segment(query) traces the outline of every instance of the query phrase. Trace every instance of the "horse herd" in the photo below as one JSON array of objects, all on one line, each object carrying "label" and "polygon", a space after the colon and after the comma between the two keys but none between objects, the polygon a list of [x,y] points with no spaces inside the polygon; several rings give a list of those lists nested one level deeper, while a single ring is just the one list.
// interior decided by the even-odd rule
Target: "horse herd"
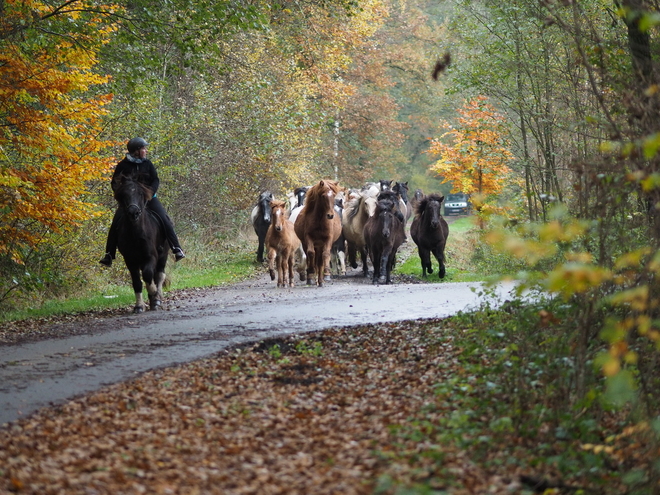
[{"label": "horse herd", "polygon": [[[422,265],[422,274],[432,273],[431,253],[438,259],[440,279],[445,276],[444,251],[448,230],[447,224],[440,214],[443,197],[436,194],[423,195],[420,191],[408,202],[407,184],[388,181],[366,184],[360,191],[341,188],[335,180],[320,180],[315,186],[298,188],[289,196],[288,201],[277,201],[269,191],[262,192],[252,212],[252,223],[259,239],[257,258],[262,263],[266,251],[271,278],[281,287],[294,286],[294,271],[298,271],[301,280],[320,286],[331,277],[331,256],[339,273],[346,274],[346,255],[352,268],[358,268],[358,252],[364,276],[368,275],[368,258],[373,266],[373,283],[390,283],[397,250],[406,239],[405,225],[415,211],[415,215],[410,228],[411,237],[417,245]],[[130,273],[136,300],[134,311],[138,314],[146,309],[142,294],[144,280],[151,310],[160,308],[168,251],[168,247],[161,220],[146,207],[153,194],[134,177],[121,176],[113,184],[113,191],[119,207],[125,212],[118,224],[118,248]]]},{"label": "horse herd", "polygon": [[338,274],[346,275],[346,261],[354,268],[358,268],[358,254],[364,276],[368,277],[368,261],[373,267],[372,282],[390,284],[397,251],[406,240],[406,222],[414,215],[410,229],[411,237],[417,246],[424,276],[433,272],[431,254],[435,257],[439,265],[439,278],[445,277],[444,251],[449,227],[440,212],[444,197],[437,194],[424,195],[419,189],[409,202],[407,183],[382,180],[378,183],[367,183],[360,190],[343,188],[335,181],[325,179],[312,186],[300,187],[288,194],[288,201],[276,200],[270,190],[261,193],[251,213],[251,221],[258,239],[257,258],[259,262],[267,261],[271,280],[277,279],[277,287],[294,287],[294,271],[309,285],[323,286],[324,281],[331,280],[331,265]]}]

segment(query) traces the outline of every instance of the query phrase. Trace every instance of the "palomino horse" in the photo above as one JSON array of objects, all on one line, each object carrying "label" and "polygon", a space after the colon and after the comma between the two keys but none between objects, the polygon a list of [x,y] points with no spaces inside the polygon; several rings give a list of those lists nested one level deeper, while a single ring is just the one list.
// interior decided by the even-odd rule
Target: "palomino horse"
[{"label": "palomino horse", "polygon": [[368,274],[368,256],[365,248],[364,231],[364,226],[368,218],[374,213],[377,200],[378,189],[370,188],[365,188],[360,192],[359,196],[348,201],[344,208],[342,220],[342,231],[347,243],[347,252],[349,263],[353,268],[357,268],[357,254],[359,251],[362,262],[363,274],[366,278]]},{"label": "palomino horse", "polygon": [[380,194],[374,215],[369,218],[364,227],[364,236],[367,250],[374,268],[373,279],[374,284],[382,282],[391,284],[391,272],[394,266],[397,250],[405,240],[404,224],[401,218],[401,214],[398,210],[398,197],[390,191],[389,195],[384,192]]},{"label": "palomino horse", "polygon": [[269,191],[264,191],[259,196],[257,203],[251,213],[251,221],[255,232],[258,238],[257,261],[261,262],[265,261],[263,256],[264,250],[265,238],[271,223],[271,209],[270,202],[274,200],[273,194]]},{"label": "palomino horse", "polygon": [[115,198],[123,214],[118,221],[118,248],[130,273],[136,300],[134,313],[142,313],[145,309],[142,292],[143,288],[142,279],[146,286],[151,310],[159,309],[163,297],[162,288],[165,277],[165,270],[168,254],[168,244],[162,222],[166,219],[160,220],[147,207],[147,203],[152,197],[152,191],[141,183],[135,178],[121,175],[113,181],[112,185]]},{"label": "palomino horse", "polygon": [[330,281],[330,268],[331,246],[341,234],[341,222],[334,209],[334,201],[339,189],[337,182],[330,180],[322,180],[307,191],[305,203],[297,217],[294,224],[295,231],[298,237],[302,242],[307,258],[307,284],[312,285],[314,273],[316,273],[316,284],[321,287],[325,278]]},{"label": "palomino horse", "polygon": [[[277,271],[277,287],[294,286],[294,276],[295,254],[301,243],[294,230],[294,225],[290,220],[286,218],[286,203],[283,201],[277,201],[273,200],[271,204],[272,211],[271,216],[271,224],[267,233],[265,241],[270,276],[271,280],[275,280],[275,275]],[[305,268],[303,265],[301,276],[304,276]]]},{"label": "palomino horse", "polygon": [[417,246],[422,266],[422,275],[426,278],[426,272],[433,273],[430,255],[433,254],[439,263],[439,278],[444,278],[445,274],[445,262],[444,253],[446,242],[448,235],[448,224],[441,215],[441,208],[444,197],[437,194],[430,194],[421,199],[417,207],[416,214],[410,229],[413,240]]}]

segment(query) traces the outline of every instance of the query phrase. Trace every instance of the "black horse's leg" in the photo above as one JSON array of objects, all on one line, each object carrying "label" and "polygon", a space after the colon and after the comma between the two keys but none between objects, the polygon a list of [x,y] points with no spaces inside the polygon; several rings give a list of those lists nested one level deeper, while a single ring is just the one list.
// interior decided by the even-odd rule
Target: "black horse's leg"
[{"label": "black horse's leg", "polygon": [[422,266],[422,276],[425,277],[427,276],[427,269],[429,274],[432,273],[432,270],[430,258],[430,251],[425,248],[419,247],[418,249],[421,262]]},{"label": "black horse's leg", "polygon": [[360,248],[360,254],[362,262],[363,274],[364,278],[368,276],[368,259],[369,257],[366,249],[364,246]]},{"label": "black horse's leg", "polygon": [[165,269],[167,261],[167,250],[163,247],[158,249],[158,257],[156,265],[156,269],[154,279],[155,284],[156,284],[158,304],[160,305],[160,301],[162,301],[164,297],[163,292],[163,285],[166,278]]},{"label": "black horse's leg", "polygon": [[350,265],[353,269],[357,269],[358,268],[357,257],[357,249],[355,243],[351,241],[347,241],[347,252],[348,260]]},{"label": "black horse's leg", "polygon": [[371,260],[373,267],[373,271],[372,282],[374,285],[378,284],[381,270],[381,255],[380,250],[371,245],[370,254],[371,252]]},{"label": "black horse's leg", "polygon": [[444,278],[446,273],[444,258],[444,246],[442,247],[436,247],[434,250],[434,255],[436,258],[439,264],[439,271],[438,271],[440,279]]},{"label": "black horse's leg", "polygon": [[156,280],[156,272],[155,268],[154,263],[150,263],[143,267],[142,273],[142,277],[146,286],[147,291],[151,310],[157,309],[161,304],[160,300],[158,296],[158,292]]},{"label": "black horse's leg", "polygon": [[263,258],[265,239],[261,236],[259,236],[258,244],[257,257],[257,261],[261,263],[262,262],[264,261],[264,256]]},{"label": "black horse's leg", "polygon": [[380,268],[379,283],[389,284],[389,249],[385,248],[382,253],[380,259]]},{"label": "black horse's leg", "polygon": [[385,266],[385,284],[387,285],[391,284],[391,280],[392,260],[392,254],[390,253],[383,261],[383,262]]},{"label": "black horse's leg", "polygon": [[130,272],[131,278],[136,300],[136,303],[134,309],[134,313],[139,313],[143,312],[146,308],[143,298],[142,289],[143,291],[143,285],[142,280],[140,275],[140,271],[138,267],[132,268],[127,266]]}]

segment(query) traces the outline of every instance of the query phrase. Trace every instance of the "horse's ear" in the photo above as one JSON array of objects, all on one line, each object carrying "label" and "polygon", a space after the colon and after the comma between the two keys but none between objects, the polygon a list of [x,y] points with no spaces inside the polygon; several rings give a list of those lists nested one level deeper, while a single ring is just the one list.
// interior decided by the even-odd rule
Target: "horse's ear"
[{"label": "horse's ear", "polygon": [[444,201],[445,197],[443,196],[441,196],[439,200],[440,204],[441,203]]},{"label": "horse's ear", "polygon": [[111,186],[113,193],[116,193],[120,186],[123,181],[125,180],[125,175],[124,177],[123,173],[112,178],[111,182]]}]

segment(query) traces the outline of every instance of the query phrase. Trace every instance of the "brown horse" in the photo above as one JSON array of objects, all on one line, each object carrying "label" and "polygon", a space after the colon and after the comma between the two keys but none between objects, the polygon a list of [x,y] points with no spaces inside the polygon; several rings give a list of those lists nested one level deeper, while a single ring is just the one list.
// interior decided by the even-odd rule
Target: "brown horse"
[{"label": "brown horse", "polygon": [[330,281],[330,269],[331,247],[341,234],[341,221],[334,208],[335,197],[340,189],[336,181],[329,180],[322,180],[307,191],[305,204],[295,220],[294,226],[296,234],[301,241],[307,257],[307,284],[312,285],[316,272],[316,284],[322,287],[324,279]]},{"label": "brown horse", "polygon": [[265,242],[270,276],[271,280],[275,280],[275,274],[277,271],[277,287],[294,286],[294,278],[295,252],[300,246],[300,241],[295,233],[293,224],[290,220],[286,218],[286,202],[273,200],[270,204],[271,208],[271,223],[266,235]]}]

